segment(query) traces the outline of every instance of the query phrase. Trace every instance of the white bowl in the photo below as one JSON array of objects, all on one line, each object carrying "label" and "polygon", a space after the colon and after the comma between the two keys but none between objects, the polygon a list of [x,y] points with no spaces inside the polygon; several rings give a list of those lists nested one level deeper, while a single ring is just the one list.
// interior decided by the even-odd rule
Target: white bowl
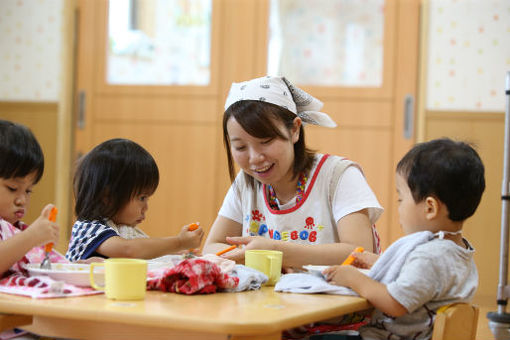
[{"label": "white bowl", "polygon": [[[57,281],[61,281],[78,286],[91,286],[89,278],[90,264],[64,263],[51,263],[51,269],[42,269],[39,264],[32,263],[27,265],[27,270],[31,276],[38,275],[45,275]],[[94,282],[99,285],[104,285],[104,267],[94,268]]]},{"label": "white bowl", "polygon": [[[321,273],[326,269],[330,267],[331,266],[325,265],[306,265],[302,267],[305,269],[311,274],[321,277],[325,278],[323,274]],[[366,275],[368,275],[369,269],[365,269],[357,268],[360,272]]]},{"label": "white bowl", "polygon": [[330,267],[331,266],[323,265],[306,265],[302,267],[305,269],[311,274],[324,278],[324,275],[321,273],[326,269]]}]

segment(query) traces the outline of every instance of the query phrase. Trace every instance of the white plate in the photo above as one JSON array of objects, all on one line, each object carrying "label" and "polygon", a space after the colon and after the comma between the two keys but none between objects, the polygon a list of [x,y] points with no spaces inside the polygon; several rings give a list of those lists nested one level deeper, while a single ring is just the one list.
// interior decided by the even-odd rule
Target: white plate
[{"label": "white plate", "polygon": [[320,277],[324,277],[325,276],[321,273],[326,269],[330,267],[331,266],[323,265],[306,265],[302,267],[307,270],[310,273],[316,275]]},{"label": "white plate", "polygon": [[165,255],[160,257],[159,257],[148,260],[147,259],[149,271],[150,270],[156,269],[162,267],[169,268],[173,267],[185,259],[183,257],[182,255]]},{"label": "white plate", "polygon": [[[322,273],[325,269],[329,268],[331,266],[323,265],[306,265],[302,267],[305,269],[310,273],[321,277],[325,277],[324,276]],[[366,275],[368,274],[369,270],[370,269],[365,269],[357,268],[360,272]]]},{"label": "white plate", "polygon": [[[27,264],[27,269],[30,275],[46,275],[57,281],[61,281],[78,286],[90,286],[89,276],[90,268],[90,264],[60,263],[51,263],[52,268],[49,270],[40,268],[40,264]],[[104,285],[104,267],[99,267],[94,269],[94,279],[97,285]]]}]

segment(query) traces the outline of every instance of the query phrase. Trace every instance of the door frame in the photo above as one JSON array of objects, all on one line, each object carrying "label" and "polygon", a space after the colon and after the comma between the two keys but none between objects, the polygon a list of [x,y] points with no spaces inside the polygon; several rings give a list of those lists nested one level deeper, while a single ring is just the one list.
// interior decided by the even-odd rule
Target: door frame
[{"label": "door frame", "polygon": [[[368,93],[392,104],[392,123],[393,135],[391,160],[395,165],[409,148],[415,143],[415,128],[410,139],[402,137],[402,127],[404,123],[404,101],[407,95],[417,96],[419,49],[420,0],[386,0],[388,6],[385,23],[385,44],[395,47],[387,49],[395,52],[385,53],[384,58],[385,71],[383,75],[383,87],[375,89],[365,88],[333,88],[302,87],[313,93],[319,91],[324,98],[353,98],[360,101]],[[237,60],[228,53],[243,45],[245,36],[236,36],[231,40],[221,38],[223,33],[230,29],[228,21],[220,22],[213,15],[211,53],[211,84],[207,87],[161,87],[155,86],[150,89],[155,94],[172,94],[178,96],[190,91],[224,99],[232,81],[245,80],[265,73],[267,38],[263,30],[254,31],[250,36],[253,40],[249,47],[253,57],[249,60]],[[106,28],[106,0],[90,2],[86,0],[74,0],[66,3],[66,22],[72,23],[76,12],[76,52],[73,65],[77,65],[74,80],[78,90],[83,89],[89,93],[95,89],[100,93],[119,91],[126,94],[131,94],[147,87],[108,85],[99,75],[104,74],[105,55],[97,68],[93,62],[98,44],[105,44],[105,40],[95,39],[96,34],[80,35],[83,30]],[[267,27],[269,0],[245,2],[242,10],[234,8],[233,4],[239,5],[239,0],[213,0],[213,13],[220,11],[222,16],[235,22],[240,20],[235,16],[243,12],[251,13],[250,21]],[[87,150],[91,141],[91,134],[76,128],[80,102],[78,94],[68,97],[77,99],[67,101],[67,107],[74,106],[74,112],[67,110],[62,118],[62,125],[72,123],[71,136],[59,137],[58,149],[68,153],[77,150]],[[69,180],[76,155],[61,158],[60,163],[69,175],[61,177],[57,182],[59,206],[68,207],[60,217],[64,220],[70,222],[72,217],[69,195],[72,189]],[[396,192],[392,189],[392,196],[385,201],[392,203],[384,209],[389,216],[389,226],[382,235],[384,247],[401,236],[396,209]],[[223,189],[228,183],[227,179],[221,178],[216,186],[219,196],[223,197]],[[224,163],[220,162],[215,171],[220,177],[224,172]],[[94,107],[94,99],[87,97],[82,106]],[[216,147],[216,153],[219,159],[225,159],[221,145]],[[394,175],[387,179],[394,189]],[[100,14],[99,18],[93,13],[98,9],[94,6],[99,6]],[[75,144],[74,150],[66,151],[66,147]],[[388,25],[392,17],[395,21],[395,26]],[[67,85],[68,90],[74,91],[73,86]],[[220,59],[220,51],[226,54]],[[218,105],[218,110],[222,109],[222,105]],[[418,122],[414,113],[414,122]],[[70,235],[61,235],[67,239]],[[87,2],[88,6],[79,5]]]}]

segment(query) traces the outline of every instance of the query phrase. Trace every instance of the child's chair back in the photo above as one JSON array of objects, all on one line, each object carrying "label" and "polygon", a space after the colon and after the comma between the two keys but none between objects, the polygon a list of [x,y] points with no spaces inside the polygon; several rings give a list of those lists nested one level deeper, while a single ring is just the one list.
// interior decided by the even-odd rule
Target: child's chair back
[{"label": "child's chair back", "polygon": [[475,340],[477,328],[479,309],[477,306],[466,303],[456,303],[454,304],[447,305],[438,309],[434,323],[433,334],[431,340]]}]

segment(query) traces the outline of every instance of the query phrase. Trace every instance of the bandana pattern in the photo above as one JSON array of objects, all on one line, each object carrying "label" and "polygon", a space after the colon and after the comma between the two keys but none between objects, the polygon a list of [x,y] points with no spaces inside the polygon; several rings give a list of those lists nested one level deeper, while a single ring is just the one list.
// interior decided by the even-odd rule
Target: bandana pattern
[{"label": "bandana pattern", "polygon": [[326,114],[319,111],[323,106],[322,102],[308,93],[297,87],[284,77],[266,76],[239,83],[233,83],[225,104],[225,110],[233,104],[239,101],[246,100],[253,100],[271,103],[284,108],[292,112],[302,119],[306,123],[327,127],[337,127],[336,123]]}]

